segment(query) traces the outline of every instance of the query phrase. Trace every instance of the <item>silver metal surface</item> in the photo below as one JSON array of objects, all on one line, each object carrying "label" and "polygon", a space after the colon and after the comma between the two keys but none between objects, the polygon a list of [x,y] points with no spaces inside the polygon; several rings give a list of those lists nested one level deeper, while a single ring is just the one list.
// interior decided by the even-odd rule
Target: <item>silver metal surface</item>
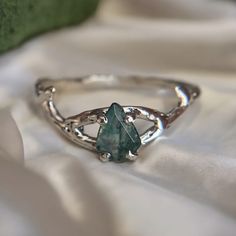
[{"label": "silver metal surface", "polygon": [[[54,99],[56,93],[77,91],[90,90],[109,89],[116,88],[120,89],[127,88],[137,89],[144,88],[157,88],[157,90],[163,90],[167,92],[174,91],[178,99],[178,104],[167,113],[161,112],[156,109],[139,106],[122,106],[127,116],[126,122],[133,122],[137,119],[141,119],[152,122],[153,126],[140,135],[141,142],[143,146],[149,143],[161,135],[164,129],[168,128],[192,103],[200,94],[200,90],[197,86],[183,82],[173,80],[169,80],[156,77],[147,77],[129,76],[125,77],[100,75],[94,75],[85,77],[72,79],[62,79],[58,80],[46,79],[39,79],[36,84],[36,92],[39,104],[49,119],[68,139],[79,145],[92,151],[96,151],[96,138],[89,135],[84,132],[84,126],[96,123],[101,124],[108,122],[105,114],[108,109],[108,107],[99,108],[83,112],[77,115],[69,117],[63,117],[56,107]],[[132,160],[136,159],[137,154],[130,153],[128,159]],[[104,154],[101,159],[105,160],[109,159],[108,155]]]}]

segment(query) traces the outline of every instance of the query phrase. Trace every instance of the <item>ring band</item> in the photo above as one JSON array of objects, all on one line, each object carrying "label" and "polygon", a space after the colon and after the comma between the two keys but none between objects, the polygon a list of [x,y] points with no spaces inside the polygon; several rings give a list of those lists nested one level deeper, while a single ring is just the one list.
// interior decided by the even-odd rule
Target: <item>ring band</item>
[{"label": "ring band", "polygon": [[[39,79],[36,84],[36,93],[40,106],[49,119],[69,140],[85,148],[99,153],[100,160],[105,161],[123,162],[136,159],[140,148],[151,142],[161,135],[163,131],[171,125],[193,102],[200,94],[200,89],[195,85],[183,82],[155,77],[125,76],[92,75],[84,77],[72,79],[61,79],[57,80],[49,79]],[[178,100],[177,105],[167,113],[161,112],[156,109],[149,108],[141,106],[124,106],[114,103],[109,107],[104,107],[82,112],[80,114],[69,117],[64,117],[57,109],[54,99],[56,93],[75,90],[79,93],[85,90],[112,89],[114,88],[125,89],[155,88],[162,91],[174,91]],[[139,134],[134,124],[136,119],[140,119],[152,122],[153,126],[149,128],[143,133]],[[97,123],[100,125],[97,137],[93,137],[85,132],[85,126],[89,125]]]}]

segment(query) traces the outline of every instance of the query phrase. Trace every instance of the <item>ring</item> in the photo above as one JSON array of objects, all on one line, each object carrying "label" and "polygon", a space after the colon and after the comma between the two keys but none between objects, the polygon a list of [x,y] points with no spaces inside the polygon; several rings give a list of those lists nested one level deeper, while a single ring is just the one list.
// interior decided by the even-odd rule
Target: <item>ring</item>
[{"label": "ring", "polygon": [[[58,129],[71,141],[85,148],[98,153],[100,161],[111,161],[118,162],[133,161],[137,159],[140,149],[159,137],[165,129],[167,129],[194,101],[200,94],[200,89],[195,85],[179,81],[171,80],[155,77],[125,76],[101,75],[92,75],[79,78],[53,80],[55,79],[39,79],[36,84],[36,90],[37,100],[45,114],[54,125]],[[156,109],[140,106],[122,106],[117,103],[112,103],[110,107],[97,108],[92,110],[85,111],[77,115],[68,117],[64,117],[58,110],[55,103],[55,94],[62,92],[71,92],[74,90],[79,93],[89,90],[90,91],[102,89],[130,89],[134,90],[139,88],[154,89],[162,94],[174,93],[179,102],[169,112],[161,112]],[[152,126],[143,132],[139,134],[135,125],[137,119],[145,120],[153,123]],[[99,123],[99,129],[96,138],[85,132],[85,126],[89,125]]]}]

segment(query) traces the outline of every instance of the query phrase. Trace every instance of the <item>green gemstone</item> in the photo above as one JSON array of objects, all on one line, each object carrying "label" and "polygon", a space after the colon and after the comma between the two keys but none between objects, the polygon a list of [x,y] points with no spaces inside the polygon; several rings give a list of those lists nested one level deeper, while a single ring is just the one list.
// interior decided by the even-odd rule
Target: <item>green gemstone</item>
[{"label": "green gemstone", "polygon": [[141,141],[138,133],[133,123],[126,123],[125,121],[126,115],[122,107],[118,103],[113,103],[110,107],[106,113],[106,118],[107,116],[108,122],[101,125],[98,133],[96,147],[99,153],[111,153],[111,160],[115,162],[123,162],[128,160],[126,157],[130,152],[135,154],[141,145]]}]

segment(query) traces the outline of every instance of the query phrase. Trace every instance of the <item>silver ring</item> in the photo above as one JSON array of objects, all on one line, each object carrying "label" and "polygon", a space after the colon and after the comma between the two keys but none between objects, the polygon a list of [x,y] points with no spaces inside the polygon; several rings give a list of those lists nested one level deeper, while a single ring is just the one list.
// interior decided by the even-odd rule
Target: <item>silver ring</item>
[{"label": "silver ring", "polygon": [[[37,99],[43,111],[56,128],[60,131],[71,141],[87,149],[97,152],[101,161],[112,161],[116,162],[133,161],[138,157],[138,153],[142,147],[146,145],[160,136],[164,130],[168,128],[193,102],[200,94],[200,89],[195,85],[183,82],[155,77],[123,76],[90,75],[85,77],[70,79],[61,79],[57,80],[49,79],[39,79],[36,84],[36,91]],[[109,107],[104,107],[82,112],[80,114],[69,117],[64,117],[58,110],[54,100],[55,94],[67,91],[71,92],[75,89],[78,92],[94,89],[114,89],[112,88],[126,89],[143,88],[155,88],[159,91],[165,92],[172,91],[178,99],[177,105],[168,112],[164,113],[156,109],[139,106],[124,106],[114,103]],[[139,134],[134,124],[137,119],[140,119],[152,122],[154,124],[144,132]],[[93,137],[85,132],[85,126],[89,125],[96,123],[100,125],[98,132],[97,137]]]}]

